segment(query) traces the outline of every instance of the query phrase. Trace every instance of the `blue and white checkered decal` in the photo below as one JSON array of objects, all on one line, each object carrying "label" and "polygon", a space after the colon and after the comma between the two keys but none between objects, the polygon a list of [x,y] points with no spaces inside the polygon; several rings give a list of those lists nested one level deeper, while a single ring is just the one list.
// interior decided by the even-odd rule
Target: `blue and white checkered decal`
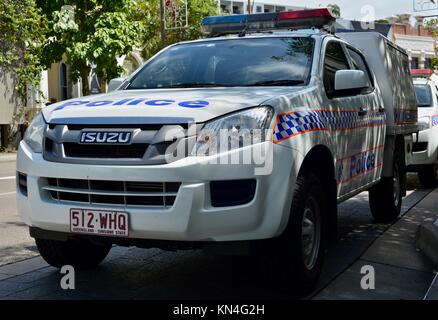
[{"label": "blue and white checkered decal", "polygon": [[438,115],[434,115],[433,117],[432,115],[432,126],[438,125]]},{"label": "blue and white checkered decal", "polygon": [[364,127],[369,127],[383,125],[385,124],[385,115],[383,114],[372,113],[364,117],[359,117],[357,110],[341,111],[315,110],[317,111],[300,111],[283,114],[278,115],[274,130],[274,142],[279,142],[297,135],[312,131],[331,130],[331,131],[348,130]]},{"label": "blue and white checkered decal", "polygon": [[316,112],[295,112],[290,114],[279,115],[277,121],[276,125],[274,129],[274,140],[279,141],[295,135],[309,131],[324,130],[326,125],[320,115]]}]

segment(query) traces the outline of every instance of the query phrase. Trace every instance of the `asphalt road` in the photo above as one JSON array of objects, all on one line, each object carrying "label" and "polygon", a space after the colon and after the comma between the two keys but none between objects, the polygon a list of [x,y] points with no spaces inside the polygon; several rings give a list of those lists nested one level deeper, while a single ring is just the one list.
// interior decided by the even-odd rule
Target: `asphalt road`
[{"label": "asphalt road", "polygon": [[[113,298],[167,299],[268,298],[266,299],[290,298],[290,294],[278,292],[272,285],[271,279],[260,277],[265,266],[247,257],[218,256],[196,251],[167,252],[156,249],[147,249],[114,247],[108,257],[98,269],[77,274],[77,285],[74,291],[66,292],[59,289],[60,272],[53,267],[45,267],[34,272],[3,281],[0,286],[0,298],[13,299],[57,299],[61,298],[76,299]],[[367,248],[387,229],[389,225],[373,223],[368,204],[368,196],[365,192],[339,205],[339,242],[329,248],[319,287],[315,294],[326,286],[356,261]],[[27,228],[19,219],[16,212],[15,199],[15,180],[11,178],[15,173],[15,163],[0,163],[0,266],[39,255],[34,246],[33,240],[29,237]],[[420,198],[411,190],[404,211],[413,206]],[[30,258],[29,263],[42,263]],[[415,186],[415,181],[411,180],[411,189]]]}]

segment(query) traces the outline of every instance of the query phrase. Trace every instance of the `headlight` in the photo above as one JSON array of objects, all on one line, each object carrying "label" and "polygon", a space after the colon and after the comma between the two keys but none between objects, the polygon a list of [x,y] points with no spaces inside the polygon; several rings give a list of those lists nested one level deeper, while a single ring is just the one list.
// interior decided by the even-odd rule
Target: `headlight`
[{"label": "headlight", "polygon": [[34,152],[38,153],[42,153],[43,136],[46,125],[45,121],[41,113],[40,112],[33,120],[30,124],[25,133],[24,140],[31,148]]},{"label": "headlight", "polygon": [[267,132],[274,112],[272,108],[268,106],[264,106],[245,110],[224,116],[206,123],[202,129],[191,154],[199,156],[207,156],[243,147],[249,145],[262,142],[266,140]]},{"label": "headlight", "polygon": [[419,131],[422,131],[430,128],[430,117],[428,116],[423,116],[425,117],[421,117],[418,119],[418,123]]}]

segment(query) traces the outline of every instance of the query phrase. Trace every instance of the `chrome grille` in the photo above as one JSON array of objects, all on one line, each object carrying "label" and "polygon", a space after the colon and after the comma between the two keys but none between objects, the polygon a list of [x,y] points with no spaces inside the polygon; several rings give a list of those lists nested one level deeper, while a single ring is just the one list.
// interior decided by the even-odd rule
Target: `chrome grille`
[{"label": "chrome grille", "polygon": [[[180,152],[175,156],[176,150],[191,150],[196,140],[196,134],[188,136],[188,123],[182,124],[128,124],[124,125],[118,124],[90,124],[86,125],[72,124],[50,124],[44,134],[44,150],[43,155],[45,160],[54,162],[99,165],[105,164],[112,165],[155,165],[164,164],[178,160],[187,156],[187,152]],[[81,134],[85,131],[104,132],[118,132],[121,130],[128,130],[133,133],[129,144],[88,144],[80,143]],[[188,146],[183,149],[179,148],[180,145]],[[178,133],[176,138],[173,134]]]},{"label": "chrome grille", "polygon": [[181,184],[178,182],[142,182],[120,181],[92,180],[69,179],[51,178],[44,178],[45,181],[42,189],[48,192],[52,199],[57,201],[103,205],[138,206],[145,207],[172,207],[174,203]]}]

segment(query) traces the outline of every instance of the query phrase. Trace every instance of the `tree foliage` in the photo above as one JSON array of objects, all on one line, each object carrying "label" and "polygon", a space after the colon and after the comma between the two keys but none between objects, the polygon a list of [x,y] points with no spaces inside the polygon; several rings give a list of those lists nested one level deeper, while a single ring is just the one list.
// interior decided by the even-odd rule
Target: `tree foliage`
[{"label": "tree foliage", "polygon": [[391,22],[387,19],[380,19],[373,21],[377,24],[388,24]]},{"label": "tree foliage", "polygon": [[425,26],[427,30],[429,30],[434,38],[437,38],[438,36],[438,20],[436,17],[425,22]]},{"label": "tree foliage", "polygon": [[338,18],[342,17],[341,16],[341,9],[339,5],[335,4],[329,4],[328,6],[331,10],[334,16]]},{"label": "tree foliage", "polygon": [[[436,18],[425,21],[424,25],[426,29],[430,32],[433,38],[436,39],[438,38],[438,19]],[[431,61],[430,68],[433,70],[437,70],[438,68],[438,58],[436,57],[435,57],[431,59]]]},{"label": "tree foliage", "polygon": [[[0,39],[0,65],[3,70],[16,74],[18,79],[17,89],[24,98],[28,85],[37,87],[42,69],[49,69],[53,63],[58,62],[65,58],[70,67],[70,73],[73,83],[81,77],[84,96],[89,94],[88,77],[92,66],[98,76],[104,81],[117,77],[124,71],[118,64],[117,58],[128,54],[137,48],[143,49],[143,56],[148,59],[163,47],[160,38],[160,0],[8,0],[1,0],[0,5],[0,31],[3,35]],[[203,17],[219,14],[216,0],[188,0],[188,28],[168,30],[165,46],[180,41],[196,39],[202,36],[200,26]]]},{"label": "tree foliage", "polygon": [[436,57],[435,57],[431,59],[430,68],[430,69],[435,70],[437,70],[438,68],[438,58]]},{"label": "tree foliage", "polygon": [[[160,0],[137,0],[137,9],[133,13],[133,20],[143,21],[144,33],[142,39],[143,47],[143,55],[146,59],[152,56],[163,47],[160,37],[161,32],[160,27]],[[201,21],[206,16],[220,14],[216,0],[188,0],[188,27],[186,28],[173,30],[167,30],[166,42],[165,45],[169,45],[181,41],[191,40],[200,38],[202,36],[201,29]]]},{"label": "tree foliage", "polygon": [[42,47],[45,40],[44,36],[46,31],[46,22],[39,9],[36,8],[35,0],[1,0],[0,5],[0,70],[2,75],[8,74],[12,76],[14,80],[15,89],[21,99],[22,104],[26,105],[27,91],[28,87],[38,88],[43,69],[41,65],[41,57]]},{"label": "tree foliage", "polygon": [[104,81],[117,77],[124,71],[118,64],[116,58],[130,53],[138,46],[143,24],[133,18],[131,13],[136,4],[135,0],[53,0],[49,1],[43,0],[37,0],[39,6],[47,17],[49,29],[47,36],[48,41],[44,47],[43,58],[44,65],[49,68],[52,63],[61,61],[65,55],[70,66],[71,80],[82,79],[83,95],[89,94],[88,76],[92,66],[98,76]]}]

